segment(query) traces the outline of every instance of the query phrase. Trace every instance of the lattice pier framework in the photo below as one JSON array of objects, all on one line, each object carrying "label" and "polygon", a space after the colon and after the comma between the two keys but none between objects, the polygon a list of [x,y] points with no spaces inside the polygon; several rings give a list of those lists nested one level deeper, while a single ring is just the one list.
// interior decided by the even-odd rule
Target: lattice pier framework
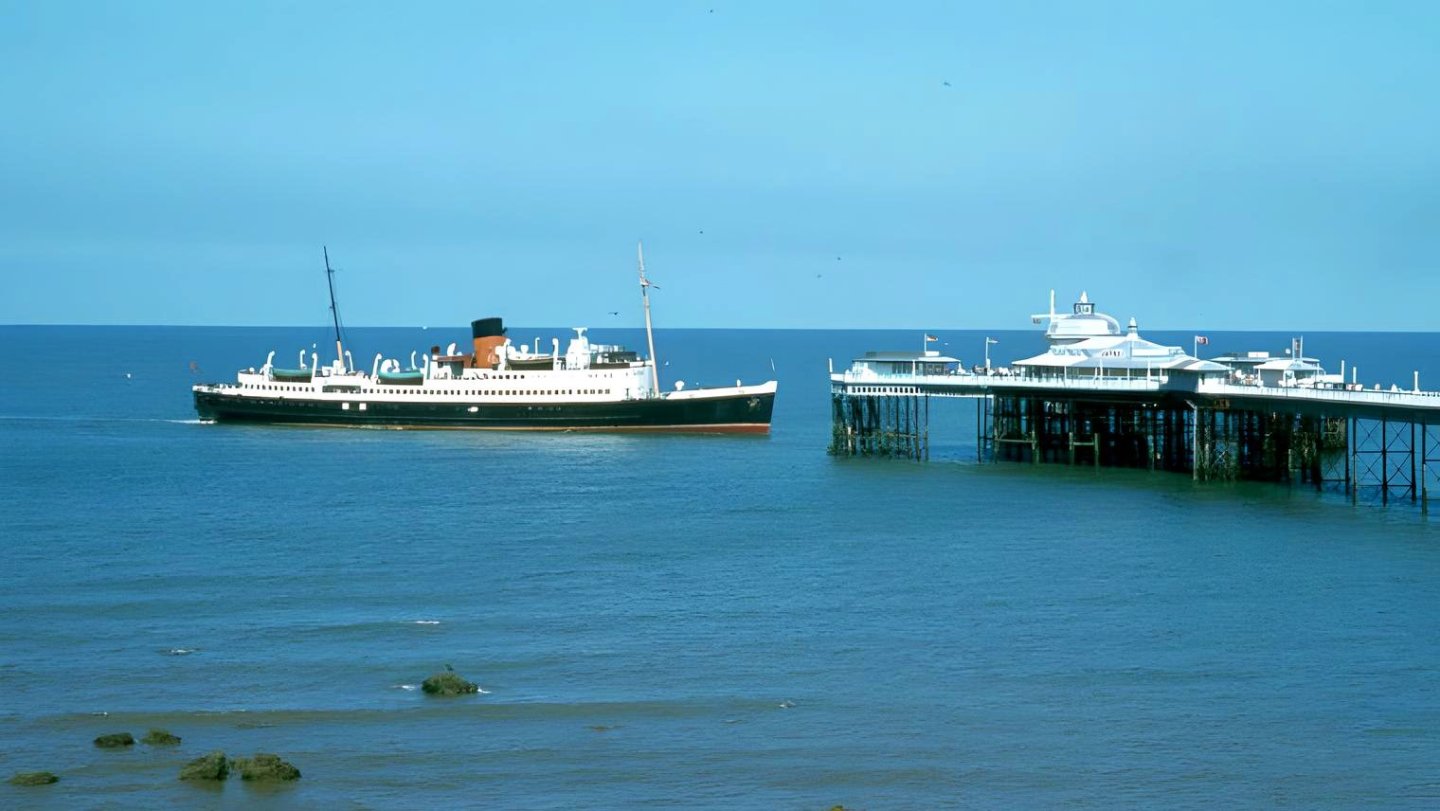
[{"label": "lattice pier framework", "polygon": [[891,391],[858,393],[840,392],[832,395],[832,439],[829,451],[837,455],[894,456],[923,460],[929,458],[929,396],[914,389],[902,387]]},{"label": "lattice pier framework", "polygon": [[[1187,473],[1198,480],[1256,480],[1303,483],[1340,489],[1352,495],[1375,494],[1383,500],[1400,497],[1424,502],[1440,478],[1440,425],[1422,414],[1331,411],[1279,411],[1222,401],[1174,397],[1148,401],[1001,393],[976,401],[976,448],[980,459],[1148,469]],[[899,386],[891,390],[837,391],[832,398],[834,418],[831,453],[839,454],[929,458],[929,395]]]},{"label": "lattice pier framework", "polygon": [[978,432],[992,441],[978,443],[982,458],[1156,469],[1189,473],[1198,480],[1255,480],[1302,483],[1343,488],[1353,495],[1372,492],[1384,500],[1400,496],[1425,502],[1433,485],[1440,481],[1440,428],[1418,414],[1375,415],[1237,408],[1225,401],[1173,399],[1149,402],[996,395],[986,410],[991,426]]}]

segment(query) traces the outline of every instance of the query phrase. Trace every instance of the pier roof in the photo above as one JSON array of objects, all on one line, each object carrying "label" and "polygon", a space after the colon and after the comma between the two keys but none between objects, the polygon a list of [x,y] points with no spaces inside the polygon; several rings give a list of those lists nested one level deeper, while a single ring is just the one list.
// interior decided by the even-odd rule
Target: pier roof
[{"label": "pier roof", "polygon": [[1271,359],[1257,365],[1256,368],[1260,370],[1325,372],[1316,360],[1308,358],[1299,358],[1283,357]]},{"label": "pier roof", "polygon": [[1014,366],[1084,369],[1179,371],[1198,373],[1212,373],[1229,372],[1228,368],[1220,364],[1200,359],[1186,353],[1180,347],[1166,346],[1141,338],[1134,329],[1123,335],[1093,337],[1075,343],[1054,345],[1044,353],[1014,362]]},{"label": "pier roof", "polygon": [[858,361],[907,362],[944,363],[959,363],[959,359],[947,356],[931,351],[922,352],[912,351],[867,351],[864,355],[854,359]]}]

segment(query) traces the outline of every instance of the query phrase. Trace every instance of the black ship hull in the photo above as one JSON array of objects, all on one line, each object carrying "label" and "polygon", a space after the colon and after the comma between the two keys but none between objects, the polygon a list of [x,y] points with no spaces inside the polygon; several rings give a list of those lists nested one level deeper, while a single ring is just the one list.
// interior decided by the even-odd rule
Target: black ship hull
[{"label": "black ship hull", "polygon": [[195,408],[201,419],[222,422],[331,426],[440,429],[644,431],[714,433],[768,433],[774,401],[774,391],[602,402],[544,403],[416,402],[365,401],[363,411],[359,399],[349,401],[296,397],[262,397],[212,390],[194,391]]}]

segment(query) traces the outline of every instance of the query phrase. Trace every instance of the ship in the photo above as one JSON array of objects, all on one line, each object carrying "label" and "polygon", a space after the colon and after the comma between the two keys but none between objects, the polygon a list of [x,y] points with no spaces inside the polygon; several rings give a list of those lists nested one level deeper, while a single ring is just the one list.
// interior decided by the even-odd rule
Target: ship
[{"label": "ship", "polygon": [[398,359],[376,355],[369,370],[356,369],[351,353],[344,348],[334,293],[334,272],[324,251],[335,336],[335,360],[322,366],[316,351],[300,351],[296,368],[277,368],[273,350],[261,366],[239,370],[235,382],[193,385],[194,406],[202,422],[413,429],[446,429],[722,433],[769,433],[777,384],[775,380],[749,385],[687,388],[677,380],[672,390],[662,391],[655,355],[649,291],[654,286],[646,276],[642,246],[637,246],[637,259],[649,356],[613,344],[591,343],[585,327],[577,327],[562,353],[559,338],[552,339],[549,353],[510,341],[502,317],[484,317],[471,322],[471,345],[464,350],[452,342],[444,351],[437,345],[403,367]]}]

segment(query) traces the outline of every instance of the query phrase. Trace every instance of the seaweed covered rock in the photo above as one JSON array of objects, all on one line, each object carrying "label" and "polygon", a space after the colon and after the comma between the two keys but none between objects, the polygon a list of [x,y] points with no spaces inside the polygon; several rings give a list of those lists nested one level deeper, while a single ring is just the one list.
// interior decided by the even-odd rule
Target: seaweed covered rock
[{"label": "seaweed covered rock", "polygon": [[59,777],[51,772],[43,771],[37,772],[25,772],[17,773],[8,780],[10,784],[18,786],[36,786],[52,784],[59,781]]},{"label": "seaweed covered rock", "polygon": [[164,729],[152,728],[148,732],[141,740],[142,743],[153,746],[170,746],[180,744],[182,739]]},{"label": "seaweed covered rock", "polygon": [[136,741],[129,731],[102,735],[94,739],[94,745],[100,748],[118,748],[132,746]]},{"label": "seaweed covered rock", "polygon": [[179,780],[200,781],[223,781],[229,776],[230,765],[223,751],[216,751],[191,761],[183,767],[179,775]]},{"label": "seaweed covered rock", "polygon": [[264,753],[257,753],[254,757],[237,759],[233,765],[244,781],[287,781],[299,779],[301,774],[298,768],[274,754]]},{"label": "seaweed covered rock", "polygon": [[425,680],[422,684],[422,689],[426,694],[442,696],[452,696],[477,693],[479,688],[477,684],[468,681],[452,670],[447,669],[447,671],[435,674]]}]

